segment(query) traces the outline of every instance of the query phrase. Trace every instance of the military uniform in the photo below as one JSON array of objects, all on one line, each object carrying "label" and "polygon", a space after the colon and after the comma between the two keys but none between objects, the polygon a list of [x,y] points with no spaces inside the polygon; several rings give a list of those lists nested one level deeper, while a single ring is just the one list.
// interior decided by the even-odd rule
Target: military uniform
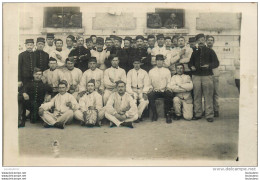
[{"label": "military uniform", "polygon": [[[74,57],[75,61],[75,67],[79,68],[82,72],[85,72],[88,68],[88,61],[91,55],[90,50],[87,49],[83,46],[78,46],[78,47],[70,51],[72,52],[69,53],[69,57]],[[83,54],[85,56],[82,56]],[[82,57],[80,58],[81,55]]]}]

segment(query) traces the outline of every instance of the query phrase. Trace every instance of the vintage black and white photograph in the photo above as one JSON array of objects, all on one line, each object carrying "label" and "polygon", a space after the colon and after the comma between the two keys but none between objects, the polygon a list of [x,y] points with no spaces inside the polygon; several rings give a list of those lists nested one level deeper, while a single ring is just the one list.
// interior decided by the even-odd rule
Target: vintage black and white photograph
[{"label": "vintage black and white photograph", "polygon": [[[13,46],[14,52],[12,62],[16,64],[11,71],[17,74],[15,83],[19,87],[12,87],[16,97],[15,106],[8,106],[8,111],[15,109],[17,119],[13,119],[17,133],[18,158],[41,158],[40,162],[20,161],[18,165],[29,165],[52,166],[43,159],[59,160],[65,158],[75,159],[128,160],[132,166],[135,161],[157,160],[166,161],[216,161],[225,163],[230,161],[234,163],[239,161],[240,124],[240,61],[251,61],[241,58],[241,26],[244,14],[238,9],[232,8],[232,4],[222,4],[223,8],[203,8],[207,5],[192,3],[182,4],[172,3],[19,3],[15,4],[19,15],[17,20],[18,42]],[[79,165],[92,165],[88,161]],[[95,162],[95,165],[100,166],[105,164]],[[68,166],[72,165],[67,162],[61,165]]]}]

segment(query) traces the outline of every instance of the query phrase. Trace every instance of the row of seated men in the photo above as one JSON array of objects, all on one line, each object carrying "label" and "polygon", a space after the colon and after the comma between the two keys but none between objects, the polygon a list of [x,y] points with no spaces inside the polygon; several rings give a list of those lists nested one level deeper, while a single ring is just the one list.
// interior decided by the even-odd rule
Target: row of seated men
[{"label": "row of seated men", "polygon": [[[214,85],[213,87],[212,69],[218,67],[219,63],[215,52],[211,49],[205,46],[205,37],[202,33],[195,37],[199,45],[190,52],[185,45],[185,40],[182,36],[178,38],[178,43],[182,49],[178,53],[171,49],[169,54],[156,54],[154,60],[136,55],[127,60],[133,64],[129,69],[124,69],[120,67],[120,53],[114,53],[109,55],[105,59],[111,67],[108,68],[105,63],[100,63],[95,56],[87,57],[88,53],[81,58],[69,55],[64,64],[58,64],[59,61],[53,57],[49,58],[49,69],[46,70],[42,69],[42,61],[34,61],[34,58],[23,58],[23,52],[19,56],[19,82],[20,94],[19,98],[20,120],[20,126],[24,126],[25,122],[25,109],[29,109],[32,122],[39,119],[38,114],[45,123],[45,127],[52,126],[63,128],[65,123],[70,120],[73,115],[66,116],[65,121],[62,114],[66,113],[58,107],[54,107],[54,114],[50,115],[50,109],[54,106],[68,107],[74,111],[74,115],[77,120],[83,118],[85,125],[89,116],[88,111],[83,111],[82,117],[76,107],[79,107],[76,103],[82,104],[82,98],[86,95],[91,94],[88,89],[89,82],[94,82],[95,89],[94,94],[100,94],[103,108],[99,110],[93,105],[89,105],[84,108],[80,107],[80,109],[88,109],[97,112],[97,119],[102,119],[101,112],[105,112],[106,118],[118,126],[123,125],[132,126],[127,117],[132,111],[128,112],[130,107],[130,101],[134,100],[134,104],[138,106],[134,114],[139,116],[130,120],[141,120],[143,111],[149,104],[153,113],[152,120],[157,121],[158,115],[155,104],[155,98],[164,97],[164,103],[166,122],[170,123],[172,118],[180,119],[182,115],[187,120],[193,119],[196,120],[201,118],[202,114],[202,91],[205,99],[205,116],[208,121],[212,123],[214,114],[213,107],[213,97]],[[110,104],[110,97],[121,96],[119,92],[120,87],[130,95],[130,99],[127,106],[128,110],[118,108],[124,107],[122,97],[120,102]],[[72,107],[67,101],[64,105],[60,102],[54,103],[56,98],[61,95],[60,88],[60,82],[63,82],[66,89],[65,93],[76,102]],[[23,71],[24,62],[30,62],[30,70],[34,67],[39,67],[40,86],[33,71]],[[117,106],[116,110],[112,114],[112,121],[106,109],[110,106]],[[27,46],[33,44],[31,40],[26,40],[26,46],[30,55],[33,54],[30,50],[34,46]],[[39,42],[43,43],[42,50],[45,42],[43,38],[37,38],[37,52]],[[80,62],[87,63],[87,67],[80,65],[81,69],[75,65]],[[157,36],[158,49],[161,50],[160,43],[158,40],[162,35]],[[47,114],[47,119],[51,119],[51,123],[43,117],[45,110]],[[194,94],[194,117],[193,114],[193,101],[192,94]],[[143,37],[139,36],[135,39],[143,41]],[[171,110],[174,103],[174,115]],[[47,84],[50,88],[42,87]],[[26,75],[33,75],[26,79]],[[97,37],[97,50],[99,42]],[[194,93],[191,92],[194,86]],[[82,73],[82,69],[87,69]],[[33,82],[30,77],[34,77]],[[115,82],[124,82],[119,84]],[[37,92],[45,90],[44,92]],[[99,96],[91,95],[94,97]]]}]

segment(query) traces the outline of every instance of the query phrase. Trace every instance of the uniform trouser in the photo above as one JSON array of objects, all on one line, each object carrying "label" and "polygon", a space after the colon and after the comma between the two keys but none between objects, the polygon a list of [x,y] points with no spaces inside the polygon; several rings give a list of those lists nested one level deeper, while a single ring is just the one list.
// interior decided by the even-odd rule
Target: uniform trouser
[{"label": "uniform trouser", "polygon": [[[76,110],[74,113],[74,115],[75,119],[80,121],[84,121],[83,112],[80,110]],[[103,107],[102,109],[98,111],[98,121],[102,120],[104,118],[105,114],[105,110]]]},{"label": "uniform trouser", "polygon": [[240,92],[240,79],[235,79],[235,83],[237,88],[238,88],[239,94]]},{"label": "uniform trouser", "polygon": [[166,116],[169,111],[170,111],[171,107],[173,107],[173,103],[172,98],[173,100],[174,94],[172,92],[168,91],[160,92],[153,91],[149,93],[148,94],[148,98],[150,103],[150,107],[152,111],[153,112],[157,113],[156,109],[155,100],[158,98],[164,98],[164,106],[165,114]]},{"label": "uniform trouser", "polygon": [[192,76],[194,95],[194,107],[195,117],[201,117],[202,115],[202,94],[204,95],[205,103],[205,117],[208,118],[212,118],[214,117],[213,102],[213,91],[214,93],[213,77],[211,76],[200,76],[194,75]]},{"label": "uniform trouser", "polygon": [[23,115],[25,115],[23,101],[23,96],[21,94],[20,92],[18,95],[18,120],[26,120],[24,119],[23,119]]},{"label": "uniform trouser", "polygon": [[65,112],[66,113],[61,114],[56,111],[53,112],[55,113],[51,113],[48,111],[44,111],[43,115],[41,117],[43,121],[49,125],[53,125],[58,122],[62,122],[65,126],[65,123],[69,122],[73,120],[73,116],[74,114],[72,110],[69,110]]},{"label": "uniform trouser", "polygon": [[103,98],[104,104],[105,106],[110,96],[114,91],[113,89],[109,90],[110,89],[105,89],[104,92]]},{"label": "uniform trouser", "polygon": [[[183,117],[188,120],[192,119],[193,115],[193,108],[192,99],[190,98],[191,99],[187,99],[185,100],[180,98],[176,96],[176,97],[173,98],[173,102],[175,111],[175,113],[177,116],[181,116],[181,115],[183,111]],[[182,106],[182,110],[181,108]]]},{"label": "uniform trouser", "polygon": [[42,103],[43,102],[37,102],[28,100],[24,100],[23,102],[24,106],[23,104],[24,109],[23,112],[24,113],[23,117],[25,117],[26,110],[29,110],[30,112],[30,118],[31,122],[34,122],[40,119],[40,116],[38,114],[39,108]]},{"label": "uniform trouser", "polygon": [[134,93],[134,99],[137,105],[137,101],[139,101],[138,110],[138,116],[140,119],[142,115],[145,108],[148,106],[149,102],[148,100],[144,100],[143,98],[143,94],[142,89],[133,89]]},{"label": "uniform trouser", "polygon": [[219,111],[219,76],[213,76],[214,91],[213,96],[213,101],[214,111]]},{"label": "uniform trouser", "polygon": [[132,122],[138,119],[138,114],[136,114],[132,117],[130,117],[123,121],[118,120],[115,116],[112,115],[107,112],[105,112],[105,116],[107,119],[115,124],[117,125],[115,126],[120,126],[121,123],[126,122]]}]

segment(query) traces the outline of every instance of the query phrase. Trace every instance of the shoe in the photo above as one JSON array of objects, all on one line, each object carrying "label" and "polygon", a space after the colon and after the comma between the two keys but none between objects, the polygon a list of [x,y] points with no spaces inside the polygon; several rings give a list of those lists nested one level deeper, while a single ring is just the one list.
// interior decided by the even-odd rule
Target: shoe
[{"label": "shoe", "polygon": [[86,124],[86,127],[91,128],[92,128],[96,125],[92,124]]},{"label": "shoe", "polygon": [[115,125],[112,121],[110,124],[110,128],[115,127],[116,127],[116,123]]},{"label": "shoe", "polygon": [[120,124],[123,126],[127,127],[131,128],[134,128],[132,122],[124,122]]},{"label": "shoe", "polygon": [[203,117],[193,117],[192,120],[198,120],[202,118]]},{"label": "shoe", "polygon": [[158,114],[156,113],[154,113],[152,119],[152,121],[157,121],[158,119]]},{"label": "shoe", "polygon": [[213,122],[215,120],[212,118],[207,118],[208,123],[209,122]]},{"label": "shoe", "polygon": [[135,123],[139,123],[140,121],[139,117],[136,121],[133,122]]},{"label": "shoe", "polygon": [[83,121],[81,121],[80,124],[81,126],[85,126],[85,122]]},{"label": "shoe", "polygon": [[56,122],[54,125],[54,127],[56,127],[60,129],[64,129],[64,124],[60,122]]},{"label": "shoe", "polygon": [[167,114],[166,117],[166,123],[170,124],[171,122],[172,124],[172,120],[170,114]]},{"label": "shoe", "polygon": [[43,124],[44,128],[50,128],[51,126],[44,122]]},{"label": "shoe", "polygon": [[21,120],[19,120],[18,124],[18,128],[23,127],[25,127],[25,121]]},{"label": "shoe", "polygon": [[214,117],[219,117],[219,111],[214,111]]},{"label": "shoe", "polygon": [[174,119],[175,120],[180,120],[181,118],[181,116],[176,115]]}]

